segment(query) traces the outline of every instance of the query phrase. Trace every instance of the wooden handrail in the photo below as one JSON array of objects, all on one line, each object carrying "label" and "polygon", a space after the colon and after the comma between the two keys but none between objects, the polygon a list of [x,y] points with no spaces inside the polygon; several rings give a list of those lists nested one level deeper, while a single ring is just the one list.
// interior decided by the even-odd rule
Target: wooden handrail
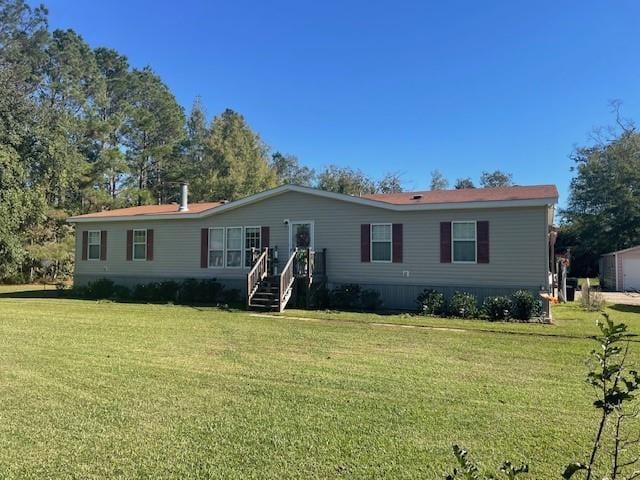
[{"label": "wooden handrail", "polygon": [[268,270],[268,248],[265,248],[247,275],[247,304],[248,306],[253,296],[257,290],[261,281],[267,276]]},{"label": "wooden handrail", "polygon": [[282,270],[280,275],[279,292],[279,301],[278,303],[279,311],[282,312],[290,295],[290,289],[295,279],[293,266],[298,252],[297,247],[292,253]]}]

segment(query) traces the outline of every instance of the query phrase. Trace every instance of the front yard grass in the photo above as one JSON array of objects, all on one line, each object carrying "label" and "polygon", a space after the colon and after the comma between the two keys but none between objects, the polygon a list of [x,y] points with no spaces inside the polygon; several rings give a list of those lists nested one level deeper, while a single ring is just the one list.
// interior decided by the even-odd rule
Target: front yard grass
[{"label": "front yard grass", "polygon": [[[379,327],[371,324],[377,316],[316,313],[330,320],[311,322],[279,317],[266,318],[215,309],[39,298],[37,292],[19,295],[0,287],[0,478],[437,478],[454,463],[450,444],[457,442],[473,451],[473,457],[494,468],[504,459],[531,462],[536,478],[558,478],[564,463],[584,458],[596,423],[589,388],[584,384],[585,359],[593,343],[586,339],[548,336],[547,332],[560,331],[578,336],[594,331],[591,324],[597,315],[582,314],[571,307],[556,308],[556,326],[501,324],[477,321],[413,318],[439,325],[478,325],[463,331]],[[610,309],[613,315],[640,330],[637,312]],[[508,335],[484,331],[492,329],[519,333],[542,332],[546,335]],[[386,320],[406,320],[404,316],[382,316]],[[307,318],[312,312],[290,312]],[[640,348],[635,348],[634,359],[640,360]]]}]

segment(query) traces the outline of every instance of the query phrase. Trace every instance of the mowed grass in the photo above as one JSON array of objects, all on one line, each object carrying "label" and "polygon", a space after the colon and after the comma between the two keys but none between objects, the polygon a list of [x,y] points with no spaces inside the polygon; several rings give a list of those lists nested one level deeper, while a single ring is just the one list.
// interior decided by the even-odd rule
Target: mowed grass
[{"label": "mowed grass", "polygon": [[[124,304],[37,297],[41,293],[16,294],[0,288],[0,478],[437,478],[452,465],[451,443],[461,443],[484,465],[495,467],[504,459],[531,462],[536,478],[557,478],[566,462],[583,459],[596,426],[590,391],[584,382],[586,356],[593,345],[588,339],[531,334],[508,334],[481,329],[451,330],[376,326],[371,322],[336,319],[308,321],[277,317],[265,318],[214,309],[159,305]],[[467,325],[509,329],[514,325],[456,320]],[[637,312],[619,312],[637,327]],[[593,318],[576,319],[588,333]],[[564,326],[535,326],[545,333]]]}]

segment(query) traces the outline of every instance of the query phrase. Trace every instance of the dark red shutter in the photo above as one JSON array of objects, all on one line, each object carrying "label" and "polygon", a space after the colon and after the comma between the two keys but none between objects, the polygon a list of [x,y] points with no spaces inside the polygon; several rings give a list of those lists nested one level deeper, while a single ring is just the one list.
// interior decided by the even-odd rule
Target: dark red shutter
[{"label": "dark red shutter", "polygon": [[370,224],[361,224],[361,261],[366,263],[370,262]]},{"label": "dark red shutter", "polygon": [[200,264],[201,268],[208,268],[208,258],[209,232],[209,228],[201,228],[201,251]]},{"label": "dark red shutter", "polygon": [[126,260],[128,261],[132,261],[133,255],[133,230],[127,230],[126,241]]},{"label": "dark red shutter", "polygon": [[261,247],[262,249],[267,248],[270,246],[270,228],[267,226],[262,226],[261,229]]},{"label": "dark red shutter", "polygon": [[149,261],[153,261],[154,259],[154,230],[152,229],[148,229],[146,234],[147,250],[147,256],[146,260]]},{"label": "dark red shutter", "polygon": [[106,261],[107,259],[107,231],[102,230],[101,232],[100,243],[100,260],[102,261]]},{"label": "dark red shutter", "polygon": [[476,230],[477,246],[477,263],[489,263],[489,221],[478,221],[476,225],[477,231]]},{"label": "dark red shutter", "polygon": [[403,263],[403,224],[392,224],[392,245],[393,259],[393,263]]},{"label": "dark red shutter", "polygon": [[88,258],[88,231],[83,231],[82,234],[82,260],[87,260]]},{"label": "dark red shutter", "polygon": [[451,263],[451,240],[452,242],[451,233],[451,222],[440,222],[440,263]]}]

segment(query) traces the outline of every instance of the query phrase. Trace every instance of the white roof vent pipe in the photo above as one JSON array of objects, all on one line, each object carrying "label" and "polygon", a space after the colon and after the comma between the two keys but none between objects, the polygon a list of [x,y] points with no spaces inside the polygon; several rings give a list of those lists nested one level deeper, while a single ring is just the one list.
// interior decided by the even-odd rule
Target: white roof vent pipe
[{"label": "white roof vent pipe", "polygon": [[180,203],[179,210],[180,212],[184,212],[188,211],[188,183],[184,182],[180,184]]}]

